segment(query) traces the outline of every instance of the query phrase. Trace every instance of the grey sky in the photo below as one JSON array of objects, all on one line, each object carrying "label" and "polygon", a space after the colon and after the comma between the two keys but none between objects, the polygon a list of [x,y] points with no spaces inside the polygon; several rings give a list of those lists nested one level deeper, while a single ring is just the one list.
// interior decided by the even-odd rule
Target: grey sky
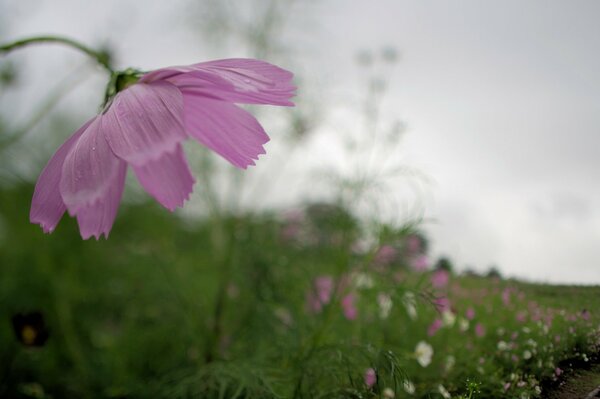
[{"label": "grey sky", "polygon": [[[353,61],[358,50],[378,50],[385,46],[394,46],[403,54],[391,80],[391,93],[385,106],[386,113],[399,115],[409,127],[401,155],[404,162],[427,173],[435,182],[426,195],[426,215],[436,221],[425,225],[432,237],[435,254],[448,254],[460,265],[468,264],[482,270],[494,262],[507,274],[540,281],[600,283],[600,189],[596,183],[600,176],[599,144],[600,112],[600,1],[410,1],[388,0],[369,1],[329,0],[317,6],[316,27],[295,34],[306,57],[301,66],[308,78],[329,82],[326,95],[338,101],[357,95],[357,69]],[[184,26],[183,1],[163,2],[108,1],[99,2],[24,0],[10,6],[19,23],[9,18],[8,31],[11,37],[46,32],[68,34],[96,44],[107,38],[130,64],[147,68],[193,62],[208,52]],[[26,72],[43,82],[36,65],[29,65]],[[45,70],[65,68],[57,56]],[[86,109],[78,112],[93,112],[93,99],[88,92]],[[72,95],[64,107],[81,103]],[[42,54],[57,54],[45,49]]]}]

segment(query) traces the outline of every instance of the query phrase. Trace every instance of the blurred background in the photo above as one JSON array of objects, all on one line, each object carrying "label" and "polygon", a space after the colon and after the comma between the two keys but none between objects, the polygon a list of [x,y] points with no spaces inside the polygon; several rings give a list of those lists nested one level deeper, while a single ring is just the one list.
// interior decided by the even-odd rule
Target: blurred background
[{"label": "blurred background", "polygon": [[[595,248],[600,234],[597,141],[597,130],[600,125],[600,81],[596,39],[600,31],[595,21],[599,6],[595,1],[561,2],[492,2],[463,1],[451,4],[382,0],[372,3],[348,1],[185,1],[161,2],[107,1],[97,4],[74,1],[38,1],[2,2],[0,34],[6,40],[43,33],[63,34],[110,51],[118,67],[137,67],[145,70],[218,58],[259,57],[295,71],[299,88],[295,110],[259,109],[260,116],[272,138],[260,163],[244,175],[248,188],[239,197],[240,206],[251,208],[281,208],[336,196],[332,176],[355,179],[359,173],[385,175],[385,194],[378,192],[378,209],[359,210],[385,220],[421,219],[431,242],[432,257],[451,256],[458,268],[484,271],[493,265],[507,275],[538,281],[585,283],[600,282],[600,252]],[[55,147],[98,108],[107,76],[81,55],[59,46],[42,46],[2,58],[3,74],[10,74],[11,84],[2,88],[3,127],[20,135],[2,148],[2,184],[13,184],[16,178],[32,182]],[[182,213],[204,213],[200,183],[195,197]],[[378,142],[380,138],[394,141],[392,146]],[[134,200],[146,201],[142,194]]]},{"label": "blurred background", "polygon": [[[294,72],[298,89],[294,108],[248,107],[272,138],[257,165],[241,172],[194,141],[184,147],[197,180],[191,200],[172,214],[162,208],[129,175],[123,202],[108,240],[81,241],[75,221],[65,216],[52,236],[28,222],[28,213],[34,184],[43,167],[59,145],[101,107],[108,75],[84,55],[60,45],[35,45],[0,58],[0,310],[7,316],[27,313],[39,339],[50,336],[48,352],[21,354],[14,343],[2,349],[1,393],[35,397],[179,397],[318,397],[312,394],[349,375],[344,368],[318,369],[334,358],[357,369],[391,370],[388,383],[405,387],[400,362],[386,347],[414,348],[435,312],[412,303],[435,303],[424,274],[434,270],[468,277],[456,291],[498,295],[496,307],[509,297],[527,301],[519,287],[502,291],[498,277],[541,283],[596,285],[600,283],[600,164],[599,149],[600,107],[599,3],[595,1],[482,1],[204,0],[138,1],[0,0],[0,43],[47,33],[71,37],[110,54],[115,67],[148,70],[221,58],[259,58]],[[394,327],[372,325],[386,298],[405,309]],[[587,309],[596,291],[548,293],[539,288],[547,300],[572,293],[572,315]],[[338,297],[343,314],[334,310],[334,293],[351,286],[366,290],[363,303],[350,294]],[[12,329],[19,329],[20,317],[0,329],[2,342],[14,342]],[[486,353],[476,351],[457,361],[473,368]],[[416,388],[428,387],[441,373],[429,369]],[[361,349],[345,352],[340,348],[342,336]],[[360,375],[348,385],[364,388]],[[326,304],[313,300],[328,291]],[[357,311],[365,325],[352,324]],[[415,321],[413,307],[426,316]],[[491,276],[484,289],[477,279]],[[456,372],[461,385],[468,373]]]}]

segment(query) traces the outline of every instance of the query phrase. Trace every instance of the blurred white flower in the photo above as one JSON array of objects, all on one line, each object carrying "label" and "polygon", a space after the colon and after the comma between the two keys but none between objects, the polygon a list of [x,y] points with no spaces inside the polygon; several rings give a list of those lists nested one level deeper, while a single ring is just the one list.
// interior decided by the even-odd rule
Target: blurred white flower
[{"label": "blurred white flower", "polygon": [[529,334],[531,331],[529,327],[523,327],[522,329],[523,333]]},{"label": "blurred white flower", "polygon": [[509,349],[509,347],[507,343],[506,342],[501,340],[497,344],[497,349],[501,351],[505,351]]},{"label": "blurred white flower", "polygon": [[466,319],[461,317],[459,320],[458,325],[459,323],[459,330],[462,332],[466,332],[469,328],[469,321]]},{"label": "blurred white flower", "polygon": [[418,363],[423,367],[427,367],[431,363],[433,354],[433,350],[432,346],[424,341],[420,341],[416,346],[414,354]]},{"label": "blurred white flower", "polygon": [[523,359],[527,360],[531,358],[532,357],[532,353],[528,350],[525,350],[523,353]]},{"label": "blurred white flower", "polygon": [[456,318],[455,314],[451,311],[447,310],[445,310],[442,314],[443,325],[446,327],[451,327],[454,325]]},{"label": "blurred white flower", "polygon": [[377,298],[379,306],[379,315],[381,319],[385,319],[389,316],[393,303],[391,298],[390,295],[384,293],[380,293]]},{"label": "blurred white flower", "polygon": [[354,286],[358,289],[368,289],[373,287],[374,283],[373,278],[369,275],[365,273],[359,272],[352,274],[352,281]]},{"label": "blurred white flower", "polygon": [[445,369],[446,371],[450,371],[454,366],[456,362],[456,360],[454,356],[450,355],[446,357]]},{"label": "blurred white flower", "polygon": [[414,320],[417,318],[416,302],[415,295],[411,292],[406,292],[403,298],[403,302],[407,312],[410,318]]},{"label": "blurred white flower", "polygon": [[403,388],[407,394],[413,395],[415,392],[415,387],[413,383],[409,380],[404,380],[403,383]]},{"label": "blurred white flower", "polygon": [[450,399],[451,397],[450,393],[446,390],[444,386],[440,384],[438,387],[438,390],[442,396],[446,399]]},{"label": "blurred white flower", "polygon": [[395,398],[395,394],[393,390],[392,389],[388,387],[383,390],[383,398],[387,399],[391,399]]}]

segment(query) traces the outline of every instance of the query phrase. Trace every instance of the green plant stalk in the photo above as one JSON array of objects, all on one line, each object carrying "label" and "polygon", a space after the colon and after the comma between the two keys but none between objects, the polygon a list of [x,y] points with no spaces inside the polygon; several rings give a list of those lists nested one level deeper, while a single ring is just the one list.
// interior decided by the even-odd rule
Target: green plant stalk
[{"label": "green plant stalk", "polygon": [[45,36],[38,36],[19,40],[6,44],[0,45],[0,53],[8,53],[14,50],[25,47],[32,44],[55,43],[66,45],[82,52],[94,59],[112,75],[114,71],[110,64],[110,58],[108,53],[100,51],[96,51],[72,39],[59,36],[47,35]]}]

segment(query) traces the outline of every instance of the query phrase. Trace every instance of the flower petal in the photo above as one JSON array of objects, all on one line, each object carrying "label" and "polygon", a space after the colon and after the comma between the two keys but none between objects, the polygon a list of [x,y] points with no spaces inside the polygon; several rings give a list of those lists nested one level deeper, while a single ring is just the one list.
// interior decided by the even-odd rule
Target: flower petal
[{"label": "flower petal", "polygon": [[182,207],[185,200],[188,200],[193,188],[195,181],[191,173],[188,165],[181,145],[177,145],[176,150],[171,153],[165,153],[158,159],[154,161],[150,161],[141,166],[133,166],[133,169],[138,179],[147,192],[151,194],[158,202],[166,208],[172,211],[177,207]]},{"label": "flower petal", "polygon": [[32,200],[30,215],[30,221],[40,225],[45,233],[51,233],[55,228],[62,217],[66,209],[59,190],[59,183],[61,178],[63,165],[66,157],[69,153],[73,146],[87,128],[96,118],[93,118],[87,122],[62,144],[44,168],[40,175],[36,184]]},{"label": "flower petal", "polygon": [[204,97],[195,93],[188,93],[183,90],[185,106],[185,124],[190,135],[209,148],[221,155],[235,166],[245,169],[249,165],[254,165],[254,160],[258,160],[258,155],[266,153],[262,145],[270,140],[262,127],[251,114],[231,103]]},{"label": "flower petal", "polygon": [[77,212],[77,218],[82,238],[87,239],[93,236],[98,240],[102,234],[107,238],[115,220],[125,184],[127,166],[125,162],[120,162],[117,168],[117,173],[112,178],[107,190],[104,195],[92,204],[79,209]]},{"label": "flower petal", "polygon": [[103,134],[104,119],[101,115],[93,121],[83,133],[66,157],[63,166],[59,187],[62,198],[67,209],[72,216],[78,214],[80,210],[90,208],[98,201],[105,200],[112,186],[118,183],[123,169],[126,168],[126,163],[117,157],[110,148]]},{"label": "flower petal", "polygon": [[268,104],[288,106],[294,105],[289,99],[294,96],[296,87],[292,83],[293,73],[266,62],[253,59],[225,59],[196,64],[185,67],[173,67],[160,69],[149,73],[143,76],[141,81],[146,82],[161,80],[166,80],[181,88],[191,90],[200,95],[237,103],[260,104]]},{"label": "flower petal", "polygon": [[119,157],[134,165],[142,165],[148,161],[160,158],[163,153],[174,150],[176,144],[187,138],[183,122],[183,98],[178,88],[167,82],[159,81],[147,84],[134,84],[116,96],[109,108],[103,116],[103,129],[107,140],[114,153]]}]

